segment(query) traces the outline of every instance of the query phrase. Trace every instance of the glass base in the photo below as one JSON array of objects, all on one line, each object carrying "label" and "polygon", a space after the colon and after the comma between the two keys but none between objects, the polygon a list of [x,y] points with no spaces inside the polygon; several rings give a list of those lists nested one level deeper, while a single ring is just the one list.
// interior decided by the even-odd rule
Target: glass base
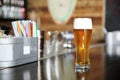
[{"label": "glass base", "polygon": [[81,72],[82,73],[90,70],[90,65],[88,64],[84,64],[86,65],[75,65],[75,72]]}]

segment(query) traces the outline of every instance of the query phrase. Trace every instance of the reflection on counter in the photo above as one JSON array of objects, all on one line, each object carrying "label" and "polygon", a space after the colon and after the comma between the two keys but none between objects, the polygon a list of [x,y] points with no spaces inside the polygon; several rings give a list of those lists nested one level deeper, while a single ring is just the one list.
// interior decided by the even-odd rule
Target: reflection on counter
[{"label": "reflection on counter", "polygon": [[77,73],[77,75],[75,75],[81,79],[78,80],[90,80],[89,77],[89,70],[88,72],[82,73]]},{"label": "reflection on counter", "polygon": [[[40,69],[42,73],[43,74],[39,74],[42,75],[42,80],[76,80],[74,68],[73,69],[74,65],[74,64],[72,64],[73,62],[74,63],[73,60],[73,56],[70,54],[66,55],[68,56],[59,56],[61,57],[55,56],[54,58],[50,58],[49,60],[49,58],[39,63],[42,64],[37,66],[40,67],[42,66],[40,65],[43,65],[42,68]],[[68,58],[63,58],[65,57],[70,57]],[[69,75],[71,77],[66,77]],[[71,60],[72,62],[71,64]],[[71,74],[68,74],[69,73]]]},{"label": "reflection on counter", "polygon": [[[36,66],[37,68],[37,63],[31,63],[31,64],[20,66],[19,66],[12,68],[7,68],[0,71],[0,80],[38,80],[36,79],[35,78],[37,74],[37,70]],[[33,73],[34,73],[34,74],[33,75]]]}]

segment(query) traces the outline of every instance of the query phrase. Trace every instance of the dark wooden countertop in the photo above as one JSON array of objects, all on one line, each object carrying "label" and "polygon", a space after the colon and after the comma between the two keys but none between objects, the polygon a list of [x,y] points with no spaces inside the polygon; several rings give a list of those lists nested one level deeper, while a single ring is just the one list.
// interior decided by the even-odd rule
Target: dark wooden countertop
[{"label": "dark wooden countertop", "polygon": [[[79,73],[74,71],[74,51],[69,51],[67,54],[67,52],[64,54],[53,56],[49,58],[45,58],[41,59],[37,62],[35,62],[19,66],[3,69],[0,70],[0,80],[120,80],[120,49],[119,51],[120,46],[118,44],[116,45],[112,45],[98,44],[100,45],[95,45],[91,46],[90,53],[91,67],[90,71],[88,71],[84,73]],[[109,47],[112,46],[112,48]]]}]

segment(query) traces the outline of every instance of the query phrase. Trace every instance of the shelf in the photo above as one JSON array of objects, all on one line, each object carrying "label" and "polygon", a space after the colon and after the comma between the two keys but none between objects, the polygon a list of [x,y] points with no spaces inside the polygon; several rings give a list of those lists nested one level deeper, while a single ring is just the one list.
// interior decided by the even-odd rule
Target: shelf
[{"label": "shelf", "polygon": [[1,2],[0,9],[0,13],[1,11],[0,16],[0,20],[11,20],[24,19],[26,18],[26,11],[27,13],[26,6],[26,0],[18,0],[20,1],[16,0],[18,1],[14,0],[1,0],[0,4]]}]

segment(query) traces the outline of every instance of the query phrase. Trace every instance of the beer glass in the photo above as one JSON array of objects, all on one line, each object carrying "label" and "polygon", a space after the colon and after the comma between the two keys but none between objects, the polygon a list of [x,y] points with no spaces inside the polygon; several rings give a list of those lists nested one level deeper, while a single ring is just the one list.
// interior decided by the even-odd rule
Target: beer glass
[{"label": "beer glass", "polygon": [[85,72],[85,71],[90,69],[90,65],[89,50],[90,44],[92,33],[92,19],[90,18],[75,18],[74,21],[74,25],[73,30],[76,47],[75,60],[75,71],[80,72]]}]

